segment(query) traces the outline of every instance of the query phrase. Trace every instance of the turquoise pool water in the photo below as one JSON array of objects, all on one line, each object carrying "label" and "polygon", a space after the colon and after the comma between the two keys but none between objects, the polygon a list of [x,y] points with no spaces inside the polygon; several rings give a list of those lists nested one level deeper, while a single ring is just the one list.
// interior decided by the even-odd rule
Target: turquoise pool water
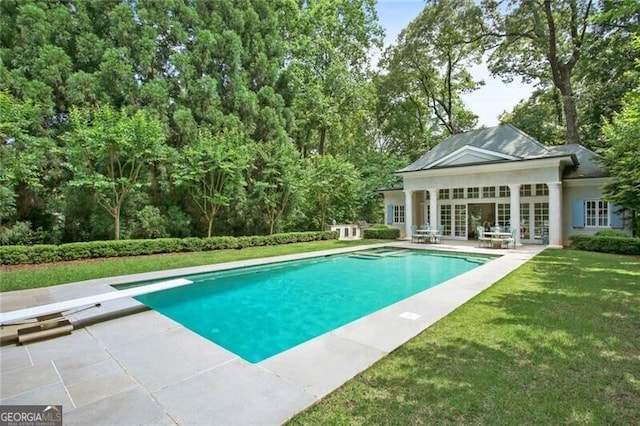
[{"label": "turquoise pool water", "polygon": [[476,267],[488,260],[476,257],[446,256],[422,252],[371,250],[354,255],[341,255],[198,275],[187,276],[194,284],[137,297],[139,301],[252,363],[258,362],[440,283]]}]

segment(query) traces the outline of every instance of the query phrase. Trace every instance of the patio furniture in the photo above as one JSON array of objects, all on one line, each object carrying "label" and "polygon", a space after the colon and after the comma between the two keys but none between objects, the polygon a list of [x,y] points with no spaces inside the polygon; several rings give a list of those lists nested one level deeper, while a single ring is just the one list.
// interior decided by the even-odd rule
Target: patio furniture
[{"label": "patio furniture", "polygon": [[478,246],[481,247],[491,247],[491,238],[486,236],[485,237],[485,232],[484,227],[480,226],[476,227],[476,231],[478,238]]},{"label": "patio furniture", "polygon": [[493,248],[503,248],[503,241],[512,237],[512,232],[494,231],[490,232],[485,232],[486,236],[490,237],[491,244],[490,247]]},{"label": "patio furniture", "polygon": [[511,231],[511,236],[506,238],[502,238],[502,248],[513,248],[515,249],[516,236],[517,230],[516,228],[512,228]]},{"label": "patio furniture", "polygon": [[433,234],[432,238],[432,242],[437,244],[441,243],[443,234],[444,234],[444,226],[442,225],[438,225],[437,227],[437,231]]},{"label": "patio furniture", "polygon": [[426,240],[426,236],[424,233],[420,232],[419,231],[415,225],[411,225],[411,233],[412,243],[418,242],[425,242]]}]

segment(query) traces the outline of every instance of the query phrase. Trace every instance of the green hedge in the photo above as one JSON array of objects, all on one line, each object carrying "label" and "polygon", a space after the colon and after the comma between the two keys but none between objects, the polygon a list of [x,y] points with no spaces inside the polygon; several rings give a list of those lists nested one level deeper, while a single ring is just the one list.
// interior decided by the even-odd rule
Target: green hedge
[{"label": "green hedge", "polygon": [[64,244],[60,245],[0,246],[0,264],[6,265],[28,263],[43,263],[70,260],[111,257],[147,255],[166,253],[208,251],[226,249],[238,249],[256,246],[274,245],[321,240],[337,239],[337,232],[319,231],[317,232],[302,232],[288,233],[260,236],[193,238],[168,238],[140,240],[99,241]]},{"label": "green hedge", "polygon": [[605,235],[601,236],[573,235],[569,237],[572,249],[573,248],[580,250],[599,252],[618,254],[635,255],[640,255],[640,238],[635,238],[627,236],[609,236]]},{"label": "green hedge", "polygon": [[398,239],[400,236],[400,230],[396,228],[380,227],[370,227],[372,228],[367,228],[363,230],[363,239]]}]

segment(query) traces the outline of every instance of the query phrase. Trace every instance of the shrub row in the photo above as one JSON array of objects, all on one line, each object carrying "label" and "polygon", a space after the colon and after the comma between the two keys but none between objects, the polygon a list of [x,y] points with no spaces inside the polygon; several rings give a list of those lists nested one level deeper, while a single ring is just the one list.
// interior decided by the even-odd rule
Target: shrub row
[{"label": "shrub row", "polygon": [[170,238],[139,240],[98,241],[52,245],[12,246],[0,246],[0,264],[9,265],[27,263],[43,263],[59,261],[109,257],[146,255],[166,253],[207,251],[225,249],[239,249],[247,247],[273,245],[322,240],[337,239],[337,233],[328,231],[304,232],[286,233],[262,236],[191,238]]},{"label": "shrub row", "polygon": [[640,238],[617,236],[596,235],[592,236],[582,235],[573,235],[569,237],[572,248],[582,250],[617,254],[636,255],[640,255]]},{"label": "shrub row", "polygon": [[396,228],[381,227],[377,226],[375,227],[367,228],[363,230],[363,239],[398,239],[400,236],[400,230]]}]

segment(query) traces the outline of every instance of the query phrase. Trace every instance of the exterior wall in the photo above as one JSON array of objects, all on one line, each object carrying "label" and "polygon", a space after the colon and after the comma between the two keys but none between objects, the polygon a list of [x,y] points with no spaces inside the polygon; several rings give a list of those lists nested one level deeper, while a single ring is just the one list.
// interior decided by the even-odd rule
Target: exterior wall
[{"label": "exterior wall", "polygon": [[[564,212],[562,225],[563,233],[563,245],[569,245],[569,237],[574,234],[583,235],[592,235],[601,230],[606,229],[613,229],[610,227],[573,227],[573,202],[576,200],[584,200],[589,199],[594,200],[598,200],[602,199],[602,191],[603,187],[609,180],[609,178],[595,178],[593,179],[584,179],[568,180],[563,183],[563,210]],[[625,221],[625,228],[620,230],[632,236],[632,231],[627,221]],[[610,203],[609,214],[610,218],[614,213]]]},{"label": "exterior wall", "polygon": [[405,205],[405,198],[404,193],[401,189],[396,191],[386,191],[383,193],[384,197],[384,223],[391,228],[396,228],[400,230],[400,237],[405,238],[407,237],[405,229],[405,223],[403,222],[397,223],[393,222],[393,217],[389,218],[389,211],[388,206],[391,205]]}]

